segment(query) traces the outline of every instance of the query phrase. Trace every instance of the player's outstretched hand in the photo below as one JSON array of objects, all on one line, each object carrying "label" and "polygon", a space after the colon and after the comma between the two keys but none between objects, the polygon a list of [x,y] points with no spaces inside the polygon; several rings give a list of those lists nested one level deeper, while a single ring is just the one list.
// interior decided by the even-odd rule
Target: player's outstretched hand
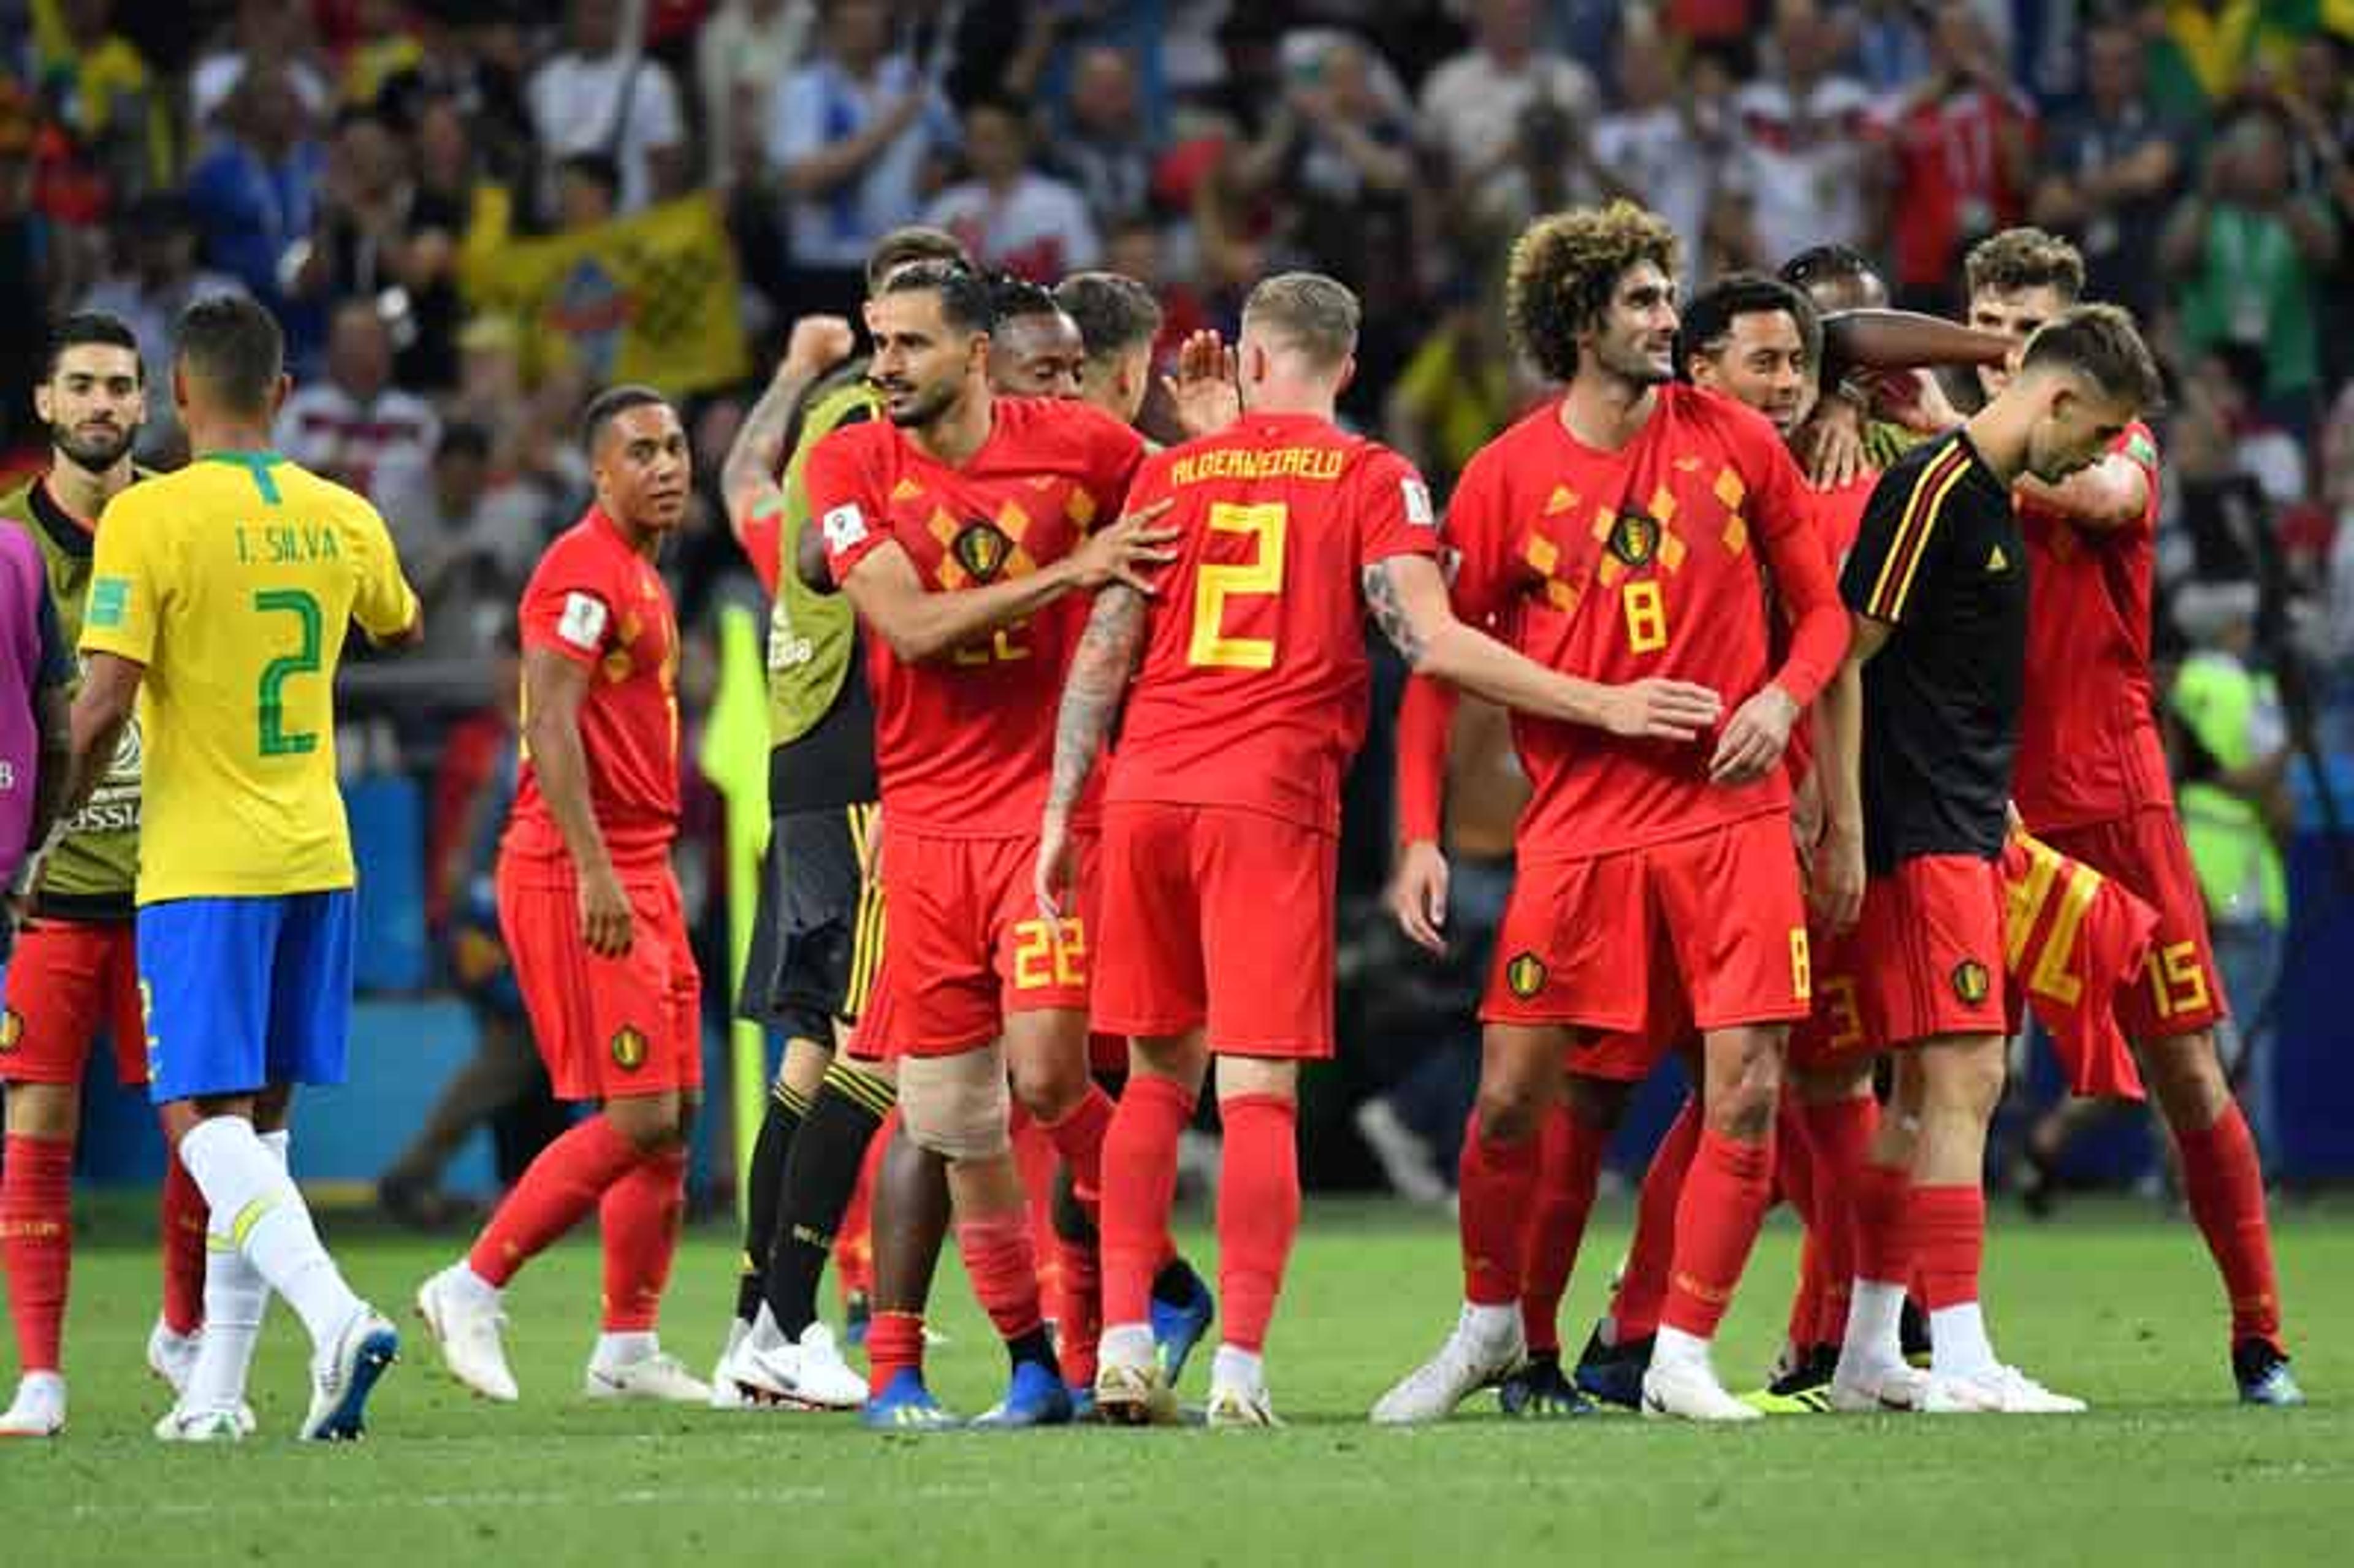
[{"label": "player's outstretched hand", "polygon": [[633,943],[633,917],[625,889],[609,865],[593,870],[580,879],[579,895],[582,932],[590,950],[600,957],[614,958],[628,954]]},{"label": "player's outstretched hand", "polygon": [[819,376],[850,356],[857,343],[851,324],[843,316],[814,313],[796,320],[789,334],[785,355],[779,364],[779,375]]},{"label": "player's outstretched hand", "polygon": [[1051,809],[1044,817],[1034,868],[1034,886],[1040,916],[1059,935],[1061,919],[1068,906],[1072,880],[1072,854],[1066,817]]},{"label": "player's outstretched hand", "polygon": [[1416,841],[1404,846],[1384,900],[1410,939],[1433,953],[1443,955],[1447,951],[1446,926],[1449,874],[1447,863],[1438,846],[1427,841]]},{"label": "player's outstretched hand", "polygon": [[1779,763],[1799,710],[1797,704],[1777,684],[1768,683],[1742,705],[1723,730],[1711,766],[1711,782],[1723,785],[1742,785],[1757,779]]},{"label": "player's outstretched hand", "polygon": [[1169,498],[1121,516],[1117,522],[1088,537],[1070,557],[1076,588],[1091,591],[1118,581],[1149,597],[1156,592],[1150,577],[1160,567],[1177,558],[1171,545],[1181,533],[1175,526],[1158,523],[1174,503]]},{"label": "player's outstretched hand", "polygon": [[1723,699],[1713,689],[1688,682],[1660,678],[1648,678],[1609,689],[1604,726],[1610,733],[1633,737],[1681,741],[1694,740],[1717,723],[1723,713]]},{"label": "player's outstretched hand", "polygon": [[1866,872],[1862,838],[1858,830],[1829,827],[1816,844],[1808,887],[1809,906],[1833,933],[1845,932],[1855,925],[1862,901]]},{"label": "player's outstretched hand", "polygon": [[1216,330],[1204,328],[1189,334],[1179,348],[1176,376],[1163,377],[1163,386],[1172,401],[1179,423],[1188,440],[1214,433],[1236,422],[1241,415],[1238,362],[1235,350],[1225,344]]}]

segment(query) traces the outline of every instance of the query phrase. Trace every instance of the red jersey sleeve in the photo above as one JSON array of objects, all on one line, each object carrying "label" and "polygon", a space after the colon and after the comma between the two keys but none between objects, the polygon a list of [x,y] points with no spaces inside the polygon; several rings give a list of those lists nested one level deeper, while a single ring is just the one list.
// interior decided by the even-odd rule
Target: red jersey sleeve
[{"label": "red jersey sleeve", "polygon": [[1460,697],[1453,685],[1417,674],[1408,680],[1398,715],[1396,741],[1398,837],[1402,843],[1441,841],[1446,773],[1448,760],[1452,722]]},{"label": "red jersey sleeve", "polygon": [[1847,651],[1850,627],[1815,514],[1816,500],[1779,438],[1760,419],[1749,443],[1750,471],[1757,477],[1750,518],[1789,627],[1788,652],[1773,680],[1802,708],[1810,704],[1839,666]]},{"label": "red jersey sleeve", "polygon": [[1440,549],[1436,514],[1428,489],[1415,467],[1389,448],[1375,446],[1352,476],[1356,487],[1352,511],[1358,525],[1358,562],[1364,567],[1401,555],[1436,556]]},{"label": "red jersey sleeve", "polygon": [[624,597],[615,589],[609,559],[584,529],[603,524],[592,523],[560,536],[547,550],[526,586],[519,609],[519,640],[523,649],[547,648],[580,666],[594,665],[609,649],[614,634],[612,607]]},{"label": "red jersey sleeve", "polygon": [[1504,607],[1508,597],[1510,567],[1500,546],[1508,522],[1503,480],[1504,461],[1497,456],[1502,442],[1492,442],[1475,456],[1464,471],[1448,503],[1441,532],[1451,571],[1450,598],[1458,617],[1468,624],[1487,627]]},{"label": "red jersey sleeve", "polygon": [[739,543],[765,592],[773,598],[777,590],[781,567],[781,535],[785,503],[782,495],[771,491],[748,510],[738,521],[736,531]]},{"label": "red jersey sleeve", "polygon": [[872,454],[872,432],[890,427],[863,424],[829,432],[812,450],[804,471],[811,516],[817,521],[824,539],[831,575],[837,585],[843,583],[857,565],[891,537],[885,493],[876,482]]},{"label": "red jersey sleeve", "polygon": [[1088,525],[1089,532],[1114,523],[1128,505],[1130,490],[1147,456],[1144,440],[1133,428],[1088,408],[1087,485],[1099,508]]}]

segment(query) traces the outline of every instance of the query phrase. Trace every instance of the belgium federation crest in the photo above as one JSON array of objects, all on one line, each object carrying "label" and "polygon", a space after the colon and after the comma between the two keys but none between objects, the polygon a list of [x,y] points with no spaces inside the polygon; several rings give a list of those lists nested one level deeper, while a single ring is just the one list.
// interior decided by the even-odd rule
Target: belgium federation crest
[{"label": "belgium federation crest", "polygon": [[1524,951],[1512,957],[1505,965],[1504,977],[1508,987],[1514,997],[1525,1001],[1532,998],[1542,991],[1548,978],[1547,967],[1533,952]]},{"label": "belgium federation crest", "polygon": [[644,1064],[648,1054],[648,1044],[644,1034],[633,1026],[624,1026],[611,1038],[610,1050],[615,1064],[624,1071],[635,1071]]},{"label": "belgium federation crest", "polygon": [[1967,959],[1958,964],[1952,972],[1951,982],[1956,994],[1965,1003],[1975,1006],[1987,999],[1990,991],[1990,974],[1986,966],[1975,959]]},{"label": "belgium federation crest", "polygon": [[1630,568],[1647,566],[1655,556],[1660,540],[1661,527],[1657,520],[1640,512],[1622,512],[1616,517],[1606,545],[1612,556]]},{"label": "belgium federation crest", "polygon": [[985,582],[993,580],[1012,553],[1012,543],[1003,531],[991,522],[977,521],[966,524],[954,537],[950,549],[956,560],[976,580]]},{"label": "belgium federation crest", "polygon": [[16,1049],[22,1040],[24,1030],[24,1021],[20,1013],[12,1008],[0,1012],[0,1054],[11,1053]]}]

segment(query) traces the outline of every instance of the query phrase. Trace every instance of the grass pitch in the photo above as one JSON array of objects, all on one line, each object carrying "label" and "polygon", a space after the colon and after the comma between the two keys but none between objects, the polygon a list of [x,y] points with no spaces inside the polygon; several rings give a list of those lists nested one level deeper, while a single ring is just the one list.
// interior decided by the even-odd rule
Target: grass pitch
[{"label": "grass pitch", "polygon": [[[1735,1430],[1698,1430],[1611,1414],[1567,1424],[1510,1424],[1486,1396],[1440,1429],[1375,1431],[1363,1415],[1387,1383],[1432,1349],[1452,1319],[1458,1292],[1452,1225],[1383,1205],[1311,1201],[1272,1348],[1271,1386],[1288,1429],[1267,1434],[1105,1431],[876,1436],[845,1417],[589,1406],[577,1392],[597,1312],[598,1255],[585,1238],[538,1260],[510,1294],[510,1348],[525,1400],[504,1409],[474,1403],[443,1375],[408,1304],[417,1282],[455,1248],[328,1217],[323,1227],[358,1287],[401,1321],[406,1354],[371,1406],[372,1438],[359,1448],[306,1448],[288,1439],[307,1398],[300,1328],[275,1304],[253,1383],[262,1436],[239,1447],[172,1449],[147,1436],[165,1396],[142,1366],[156,1285],[146,1236],[122,1210],[100,1213],[77,1260],[68,1346],[73,1423],[62,1441],[0,1446],[0,1563],[14,1568],[126,1561],[429,1564],[711,1563],[1038,1564],[1096,1563],[1830,1562],[2268,1564],[2354,1562],[2354,1228],[2343,1201],[2282,1214],[2278,1237],[2297,1372],[2315,1406],[2281,1414],[2232,1404],[2219,1289],[2194,1230],[2135,1205],[2080,1205],[2046,1226],[1998,1208],[1987,1285],[1999,1346],[2021,1366],[2095,1406],[2084,1418],[1788,1418]],[[1795,1265],[1795,1232],[1784,1218],[1769,1229],[1719,1351],[1729,1384],[1750,1385],[1773,1354]],[[705,1228],[683,1248],[665,1314],[666,1344],[705,1371],[733,1293],[731,1238]],[[999,1392],[1003,1361],[954,1265],[943,1269],[934,1389],[957,1410],[978,1411]],[[1573,1351],[1596,1308],[1628,1215],[1605,1206],[1564,1316]],[[1186,1396],[1200,1399],[1207,1352],[1188,1374]],[[1214,1249],[1197,1229],[1188,1249],[1207,1266]]]}]

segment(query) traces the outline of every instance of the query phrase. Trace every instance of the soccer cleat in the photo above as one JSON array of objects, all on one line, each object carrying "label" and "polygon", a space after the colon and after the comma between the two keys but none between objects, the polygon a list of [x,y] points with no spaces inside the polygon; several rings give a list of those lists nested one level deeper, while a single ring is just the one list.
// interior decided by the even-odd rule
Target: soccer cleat
[{"label": "soccer cleat", "polygon": [[202,1328],[188,1335],[176,1334],[159,1318],[152,1330],[146,1347],[146,1362],[152,1372],[169,1385],[176,1397],[185,1394],[202,1345]]},{"label": "soccer cleat", "polygon": [[1786,1354],[1785,1364],[1766,1388],[1737,1396],[1767,1415],[1820,1414],[1830,1412],[1829,1386],[1838,1362],[1838,1347],[1819,1345],[1805,1350],[1791,1350]]},{"label": "soccer cleat", "polygon": [[430,1277],[419,1288],[416,1308],[440,1346],[443,1362],[451,1376],[481,1396],[496,1402],[512,1403],[518,1398],[518,1390],[507,1362],[501,1333],[506,1320],[494,1293],[486,1299],[478,1292],[462,1289],[446,1270]]},{"label": "soccer cleat", "polygon": [[240,1442],[252,1431],[249,1412],[241,1418],[242,1406],[238,1412],[217,1408],[192,1410],[175,1406],[157,1422],[152,1431],[159,1441],[181,1443]]},{"label": "soccer cleat", "polygon": [[1096,1424],[1098,1419],[1093,1383],[1066,1383],[1066,1388],[1072,1404],[1074,1424],[1087,1425]]},{"label": "soccer cleat", "polygon": [[708,1381],[711,1391],[710,1406],[716,1410],[737,1410],[753,1408],[756,1403],[738,1387],[729,1370],[731,1362],[749,1333],[751,1326],[740,1319],[731,1319],[721,1352],[714,1364],[713,1372]]},{"label": "soccer cleat", "polygon": [[1867,1414],[1914,1411],[1920,1408],[1929,1374],[1901,1361],[1893,1365],[1863,1367],[1850,1372],[1844,1366],[1835,1372],[1829,1386],[1829,1408],[1842,1414]]},{"label": "soccer cleat", "polygon": [[47,1438],[60,1436],[66,1424],[67,1404],[66,1385],[62,1374],[53,1372],[25,1373],[10,1405],[0,1415],[0,1438]]},{"label": "soccer cleat", "polygon": [[713,1398],[712,1387],[695,1376],[675,1356],[658,1351],[652,1355],[622,1364],[600,1367],[592,1361],[584,1373],[583,1394],[592,1400],[629,1400],[709,1406]]},{"label": "soccer cleat", "polygon": [[356,1441],[365,1436],[365,1407],[371,1393],[386,1371],[398,1360],[398,1336],[391,1322],[364,1304],[344,1327],[323,1358],[313,1361],[312,1404],[297,1436],[303,1440],[330,1442]]},{"label": "soccer cleat", "polygon": [[1177,1300],[1163,1300],[1161,1288],[1156,1289],[1149,1303],[1149,1320],[1159,1363],[1167,1386],[1172,1390],[1178,1385],[1186,1363],[1215,1320],[1215,1305],[1211,1290],[1191,1266],[1182,1259],[1172,1260],[1155,1287],[1172,1287]]},{"label": "soccer cleat", "polygon": [[1158,1365],[1127,1364],[1106,1359],[1099,1367],[1093,1392],[1093,1405],[1097,1420],[1101,1424],[1133,1426],[1182,1425],[1183,1420],[1173,1393]]},{"label": "soccer cleat", "polygon": [[1214,1379],[1204,1414],[1204,1424],[1211,1427],[1235,1428],[1273,1428],[1285,1425],[1273,1411],[1269,1395],[1264,1386],[1246,1387],[1237,1383],[1222,1383]]},{"label": "soccer cleat", "polygon": [[718,1376],[758,1403],[778,1402],[807,1408],[851,1410],[866,1404],[869,1393],[867,1380],[850,1368],[840,1353],[830,1328],[813,1321],[797,1343],[774,1331],[752,1333],[723,1362]]},{"label": "soccer cleat", "polygon": [[1617,1344],[1606,1343],[1598,1326],[1583,1350],[1572,1377],[1577,1389],[1595,1400],[1631,1411],[1641,1409],[1641,1380],[1649,1366],[1655,1335]]},{"label": "soccer cleat", "polygon": [[2289,1369],[2289,1357],[2268,1340],[2250,1338],[2233,1348],[2232,1364],[2242,1404],[2274,1407],[2288,1407],[2305,1404],[2306,1399]]},{"label": "soccer cleat", "polygon": [[1485,1332],[1475,1327],[1474,1308],[1467,1305],[1457,1325],[1437,1353],[1386,1393],[1373,1409],[1371,1419],[1378,1425],[1411,1425],[1443,1420],[1476,1390],[1500,1383],[1523,1364],[1526,1348],[1517,1309],[1505,1316],[1509,1326],[1503,1332]]},{"label": "soccer cleat", "polygon": [[973,1428],[1006,1430],[1071,1424],[1075,1416],[1069,1393],[1055,1368],[1044,1363],[1025,1361],[1013,1367],[1005,1397],[970,1422]]},{"label": "soccer cleat", "polygon": [[1925,1414],[2062,1414],[2084,1413],[2088,1407],[2084,1401],[2052,1392],[2017,1370],[2004,1365],[1980,1376],[1963,1378],[1932,1373],[1926,1383],[1918,1407]]},{"label": "soccer cleat", "polygon": [[937,1431],[959,1428],[964,1424],[939,1404],[926,1386],[921,1372],[912,1368],[900,1371],[881,1391],[871,1397],[861,1409],[860,1420],[867,1428],[888,1431]]},{"label": "soccer cleat", "polygon": [[1523,1366],[1508,1376],[1499,1387],[1499,1402],[1503,1414],[1515,1418],[1549,1419],[1573,1418],[1593,1414],[1597,1407],[1563,1372],[1557,1353],[1532,1356]]},{"label": "soccer cleat", "polygon": [[1728,1393],[1704,1361],[1654,1361],[1644,1374],[1642,1414],[1649,1418],[1674,1418],[1703,1422],[1742,1422],[1761,1419],[1763,1413]]}]

